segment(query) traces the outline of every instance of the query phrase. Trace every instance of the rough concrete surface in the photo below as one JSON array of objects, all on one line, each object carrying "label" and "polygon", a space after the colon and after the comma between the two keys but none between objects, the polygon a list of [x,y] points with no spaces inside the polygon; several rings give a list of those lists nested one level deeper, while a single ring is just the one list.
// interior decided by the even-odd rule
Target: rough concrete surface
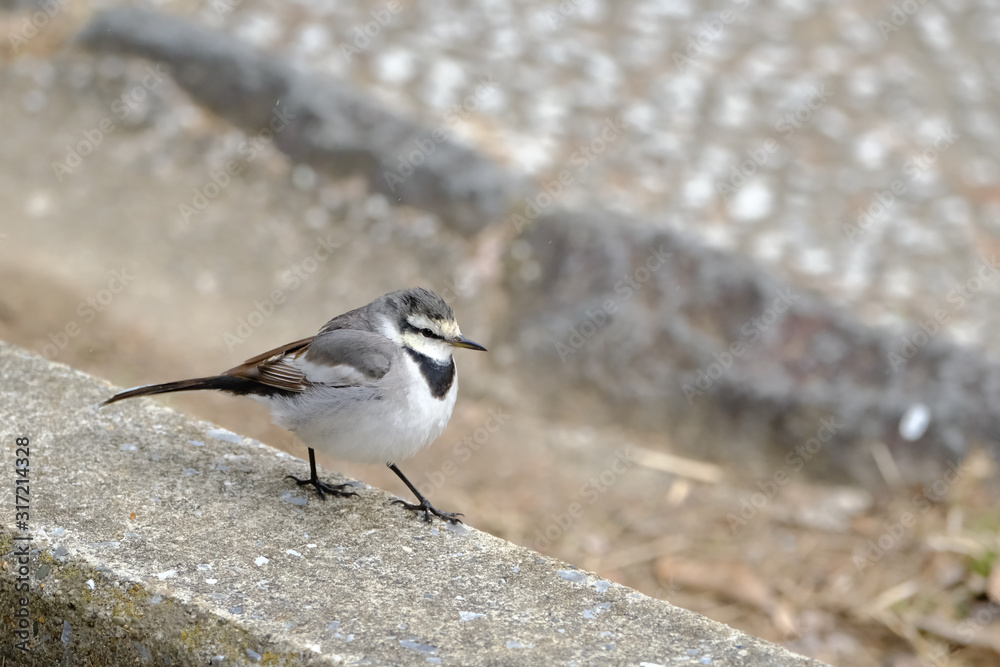
[{"label": "rough concrete surface", "polygon": [[144,400],[98,409],[114,388],[85,374],[0,343],[0,414],[4,428],[4,469],[12,473],[15,437],[30,438],[30,496],[32,653],[23,655],[14,646],[17,571],[13,500],[10,495],[2,510],[0,600],[4,638],[0,654],[15,664],[55,665],[154,664],[643,664],[804,665],[817,663],[697,615],[465,526],[425,523],[389,504],[389,494],[361,485],[361,497],[321,502],[282,477],[305,466],[283,452]]}]

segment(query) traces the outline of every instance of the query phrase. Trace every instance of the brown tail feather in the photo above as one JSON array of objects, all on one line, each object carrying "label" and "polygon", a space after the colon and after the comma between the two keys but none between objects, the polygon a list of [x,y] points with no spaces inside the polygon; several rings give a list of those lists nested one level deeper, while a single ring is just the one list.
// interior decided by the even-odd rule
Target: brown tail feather
[{"label": "brown tail feather", "polygon": [[214,389],[230,389],[231,379],[218,376],[213,377],[197,378],[167,383],[138,387],[120,393],[101,403],[101,407],[122,400],[139,396],[143,396],[174,392]]}]

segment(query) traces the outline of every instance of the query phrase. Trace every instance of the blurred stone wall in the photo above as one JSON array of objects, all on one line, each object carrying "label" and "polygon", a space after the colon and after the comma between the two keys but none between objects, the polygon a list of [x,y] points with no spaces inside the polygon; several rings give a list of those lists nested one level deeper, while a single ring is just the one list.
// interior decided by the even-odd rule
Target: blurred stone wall
[{"label": "blurred stone wall", "polygon": [[[526,368],[573,387],[557,401],[575,407],[565,414],[588,416],[591,395],[609,419],[628,417],[636,427],[684,429],[691,385],[716,357],[746,337],[741,327],[766,310],[768,295],[790,288],[823,317],[782,319],[768,345],[745,350],[736,374],[714,384],[714,407],[705,418],[687,422],[692,441],[721,414],[758,413],[751,452],[788,437],[792,402],[809,407],[808,428],[829,411],[854,419],[849,440],[894,441],[898,420],[914,406],[930,405],[929,450],[957,454],[996,437],[991,419],[997,283],[979,271],[993,261],[997,223],[996,10],[986,3],[890,4],[796,2],[484,4],[412,3],[341,6],[248,1],[236,3],[167,2],[162,10],[245,41],[266,70],[270,55],[316,75],[338,77],[388,113],[415,123],[403,139],[437,131],[535,184],[533,194],[494,198],[491,211],[505,211],[468,239],[454,233],[433,201],[401,209],[369,180],[332,180],[305,164],[285,161],[246,127],[240,130],[194,104],[171,77],[151,76],[145,63],[120,56],[87,57],[72,39],[106,2],[4,16],[8,36],[0,111],[13,171],[0,184],[5,219],[0,258],[9,267],[29,264],[50,279],[97,293],[112,269],[141,267],[136,282],[105,312],[139,324],[136,348],[157,344],[178,358],[239,361],[251,348],[222,341],[279,284],[291,298],[272,334],[301,335],[330,315],[401,284],[420,282],[453,294],[467,330],[482,329],[508,379],[494,375],[474,390],[498,391],[543,408],[516,380]],[[657,290],[638,290],[607,332],[626,334],[565,358],[554,343],[570,339],[591,308],[618,294],[613,269],[628,277],[644,259],[643,238],[675,239],[675,259],[705,260],[706,271],[655,273]],[[39,349],[63,340],[82,357],[111,353],[65,331],[83,315],[71,314],[37,333]],[[559,246],[566,254],[539,252],[578,223],[585,237],[591,226],[622,233]],[[316,249],[319,238],[346,251],[306,274],[294,271]],[[8,296],[5,327],[30,329],[32,316]],[[792,376],[785,355],[801,362],[815,352],[823,373]],[[197,351],[187,349],[191,329],[220,332]],[[241,169],[224,188],[212,177],[235,161]],[[880,417],[874,427],[862,426],[869,405]],[[677,418],[656,422],[660,401]],[[823,337],[823,326],[852,334]],[[756,396],[774,405],[761,414]]]}]

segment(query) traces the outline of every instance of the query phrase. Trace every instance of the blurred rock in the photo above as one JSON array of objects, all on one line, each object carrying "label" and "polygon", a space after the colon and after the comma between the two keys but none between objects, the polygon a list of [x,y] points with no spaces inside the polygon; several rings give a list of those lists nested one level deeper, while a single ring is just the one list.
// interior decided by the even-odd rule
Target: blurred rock
[{"label": "blurred rock", "polygon": [[[975,351],[939,341],[915,324],[912,350],[890,333],[863,325],[818,296],[777,281],[739,257],[700,246],[669,231],[640,228],[620,216],[593,210],[581,213],[557,212],[529,222],[508,255],[506,286],[511,305],[500,340],[511,340],[518,349],[519,363],[546,396],[548,410],[575,418],[619,420],[624,416],[634,426],[670,432],[672,442],[689,452],[735,463],[756,461],[762,453],[787,476],[804,469],[809,475],[883,485],[868,446],[882,440],[906,479],[934,480],[978,442],[995,449],[1000,422],[994,409],[1000,392],[1000,370]],[[931,416],[922,435],[910,443],[899,434],[900,419],[916,404],[925,404]],[[589,389],[589,400],[561,389],[567,386]]]},{"label": "blurred rock", "polygon": [[344,83],[313,73],[298,70],[279,58],[256,50],[231,36],[199,27],[181,19],[140,8],[116,8],[98,15],[80,35],[79,42],[91,51],[139,56],[170,65],[176,82],[207,108],[238,126],[252,136],[273,132],[275,144],[295,161],[306,163],[337,177],[358,173],[366,175],[371,190],[384,194],[390,202],[418,207],[439,215],[444,222],[462,234],[473,234],[504,215],[517,190],[513,180],[489,159],[455,142],[443,128],[429,128],[391,113]]}]

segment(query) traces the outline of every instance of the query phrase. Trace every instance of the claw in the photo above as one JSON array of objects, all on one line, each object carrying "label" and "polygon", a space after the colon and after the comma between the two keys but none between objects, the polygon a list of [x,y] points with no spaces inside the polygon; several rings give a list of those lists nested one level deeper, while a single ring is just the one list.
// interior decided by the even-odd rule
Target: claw
[{"label": "claw", "polygon": [[294,480],[298,486],[310,484],[315,488],[320,498],[325,500],[325,493],[340,497],[359,496],[355,491],[344,491],[345,487],[353,489],[352,485],[347,483],[343,484],[335,485],[328,484],[319,479],[316,467],[314,450],[309,447],[310,478],[299,478],[289,474],[285,478],[290,478]]},{"label": "claw", "polygon": [[392,501],[393,504],[398,504],[411,511],[422,511],[424,514],[423,518],[428,523],[432,521],[431,514],[453,524],[462,523],[458,516],[465,516],[461,513],[452,513],[440,511],[433,507],[430,503],[419,491],[405,476],[394,463],[388,463],[387,465],[405,484],[420,502],[416,504],[406,502],[402,500],[398,499]]},{"label": "claw", "polygon": [[286,475],[286,478],[290,478],[294,480],[298,486],[302,486],[306,484],[310,484],[314,486],[320,498],[325,500],[326,493],[339,497],[343,497],[358,496],[359,494],[353,491],[345,491],[344,488],[353,488],[353,485],[348,483],[336,485],[329,484],[324,482],[317,477],[307,478],[299,478],[292,475]]},{"label": "claw", "polygon": [[425,522],[430,523],[433,521],[431,514],[439,518],[453,524],[463,523],[458,517],[465,515],[461,513],[444,512],[436,509],[425,499],[420,504],[409,503],[400,499],[394,499],[391,503],[400,505],[406,509],[412,511],[424,513],[423,518]]}]

